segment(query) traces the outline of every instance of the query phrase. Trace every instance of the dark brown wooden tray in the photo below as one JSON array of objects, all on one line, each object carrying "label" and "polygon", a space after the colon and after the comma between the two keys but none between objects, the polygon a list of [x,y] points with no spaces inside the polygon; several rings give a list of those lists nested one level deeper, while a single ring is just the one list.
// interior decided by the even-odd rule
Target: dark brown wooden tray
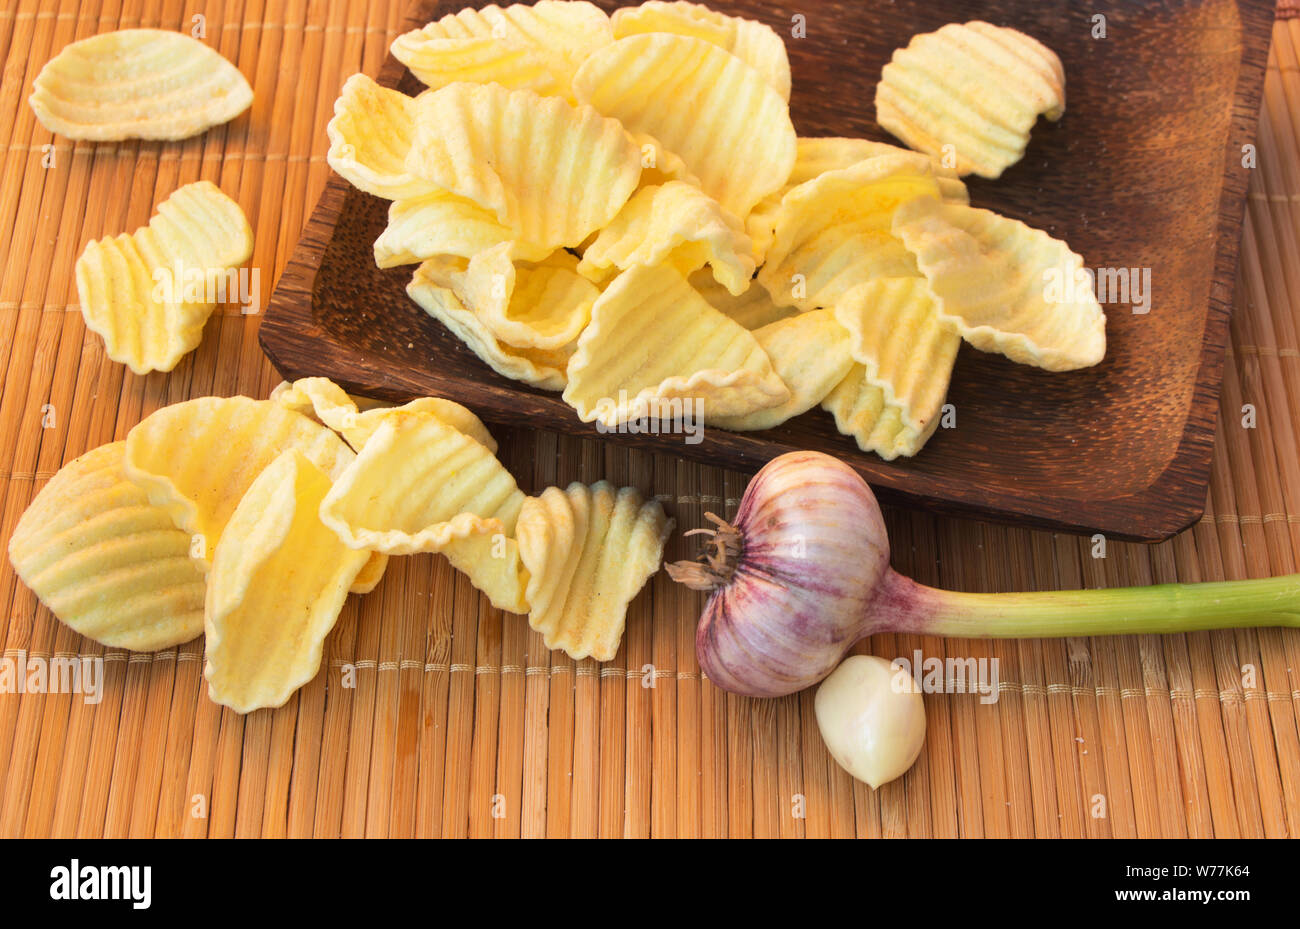
[{"label": "dark brown wooden tray", "polygon": [[[739,470],[752,470],[789,449],[819,449],[849,462],[887,499],[908,501],[942,511],[1144,541],[1163,539],[1194,522],[1203,511],[1248,175],[1242,148],[1254,139],[1273,13],[1273,0],[1193,0],[1107,4],[1105,38],[1094,38],[1093,12],[1057,2],[942,3],[901,1],[811,4],[804,38],[787,40],[794,76],[792,115],[799,134],[890,138],[874,123],[873,92],[882,64],[914,34],[973,17],[1022,28],[1054,47],[1066,64],[1068,108],[1063,121],[1037,125],[1026,158],[996,182],[972,180],[971,200],[1063,237],[1094,267],[1151,268],[1151,311],[1137,316],[1128,305],[1108,305],[1109,354],[1104,364],[1084,372],[1052,375],[963,347],[950,391],[957,428],[940,431],[916,459],[887,462],[860,452],[819,409],[765,433],[738,434],[706,428],[703,443],[688,446],[679,436],[613,435],[603,437]],[[495,374],[404,295],[412,267],[381,271],[373,265],[372,244],[386,223],[386,202],[355,191],[333,176],[269,302],[259,335],[266,353],[285,378],[326,375],[356,393],[397,401],[432,393],[462,402],[490,421],[597,437],[555,394],[535,391]],[[792,13],[757,2],[719,2],[716,7],[762,19],[789,36]],[[390,57],[377,79],[416,93],[419,85]],[[460,4],[421,2],[411,20],[421,23],[458,8]]]}]

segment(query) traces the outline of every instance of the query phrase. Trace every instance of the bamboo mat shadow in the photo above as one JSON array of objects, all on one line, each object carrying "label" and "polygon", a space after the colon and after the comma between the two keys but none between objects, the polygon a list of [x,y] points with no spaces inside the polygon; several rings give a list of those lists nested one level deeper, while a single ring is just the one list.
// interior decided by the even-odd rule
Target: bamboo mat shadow
[{"label": "bamboo mat shadow", "polygon": [[[811,692],[767,703],[731,697],[701,680],[693,652],[693,627],[702,599],[658,576],[631,608],[623,650],[604,666],[548,652],[523,619],[495,611],[440,558],[396,558],[378,591],[350,601],[327,645],[324,672],[281,709],[240,717],[209,702],[202,678],[202,640],[152,656],[104,649],[64,628],[0,565],[6,654],[103,656],[107,678],[102,702],[91,706],[77,696],[0,694],[0,836],[1293,836],[1300,833],[1300,632],[1275,630],[991,643],[880,635],[861,648],[877,654],[999,658],[1000,700],[984,705],[976,695],[927,695],[928,739],[919,763],[902,779],[875,792],[853,781],[829,759],[815,727]],[[66,460],[116,438],[157,407],[202,394],[266,396],[278,379],[257,348],[257,316],[218,315],[199,349],[171,373],[139,378],[107,360],[77,311],[73,262],[88,238],[135,229],[177,185],[208,177],[241,202],[253,225],[264,300],[328,176],[324,127],[342,79],[357,70],[374,73],[404,17],[405,3],[311,0],[10,2],[0,13],[4,82],[0,90],[0,226],[6,230],[0,275],[0,473],[4,540],[32,496]],[[1111,543],[1099,559],[1090,540],[889,510],[896,567],[926,583],[970,590],[1090,587],[1267,576],[1296,571],[1300,548],[1300,250],[1300,19],[1276,24],[1248,210],[1207,515],[1196,527],[1157,547]],[[206,32],[207,40],[240,67],[258,93],[250,115],[181,144],[74,145],[41,129],[25,100],[38,69],[69,40],[137,24]],[[701,524],[704,509],[734,511],[745,477],[685,462],[543,433],[499,431],[504,460],[526,488],[605,478],[661,495],[683,529]],[[668,557],[693,554],[676,534]]]}]

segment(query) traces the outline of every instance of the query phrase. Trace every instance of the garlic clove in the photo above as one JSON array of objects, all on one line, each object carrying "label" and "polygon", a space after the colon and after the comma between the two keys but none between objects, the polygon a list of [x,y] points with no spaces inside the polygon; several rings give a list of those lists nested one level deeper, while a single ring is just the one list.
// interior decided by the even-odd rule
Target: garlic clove
[{"label": "garlic clove", "polygon": [[815,713],[823,740],[835,761],[855,778],[875,788],[899,777],[909,769],[918,757],[924,742],[926,725],[923,698],[912,675],[899,666],[875,656],[854,656],[845,660],[822,682],[815,695]]}]

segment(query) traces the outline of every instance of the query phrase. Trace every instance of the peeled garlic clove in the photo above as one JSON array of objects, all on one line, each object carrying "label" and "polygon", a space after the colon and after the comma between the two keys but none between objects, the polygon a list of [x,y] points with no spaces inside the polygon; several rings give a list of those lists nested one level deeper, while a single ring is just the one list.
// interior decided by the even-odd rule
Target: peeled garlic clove
[{"label": "peeled garlic clove", "polygon": [[924,742],[926,723],[922,696],[912,675],[882,658],[871,656],[854,656],[845,660],[820,684],[815,699],[815,713],[823,740],[835,761],[853,776],[875,788],[899,777],[908,770],[918,757]]}]

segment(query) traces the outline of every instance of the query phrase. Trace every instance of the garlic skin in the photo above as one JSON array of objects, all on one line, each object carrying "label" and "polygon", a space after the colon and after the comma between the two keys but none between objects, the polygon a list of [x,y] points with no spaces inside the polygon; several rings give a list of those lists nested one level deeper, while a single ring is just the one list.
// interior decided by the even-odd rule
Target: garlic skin
[{"label": "garlic skin", "polygon": [[815,697],[815,713],[823,740],[835,761],[855,778],[868,784],[874,789],[899,777],[909,769],[920,754],[925,738],[926,722],[923,699],[914,679],[908,672],[882,658],[871,656],[852,656],[844,661],[820,684]]}]

